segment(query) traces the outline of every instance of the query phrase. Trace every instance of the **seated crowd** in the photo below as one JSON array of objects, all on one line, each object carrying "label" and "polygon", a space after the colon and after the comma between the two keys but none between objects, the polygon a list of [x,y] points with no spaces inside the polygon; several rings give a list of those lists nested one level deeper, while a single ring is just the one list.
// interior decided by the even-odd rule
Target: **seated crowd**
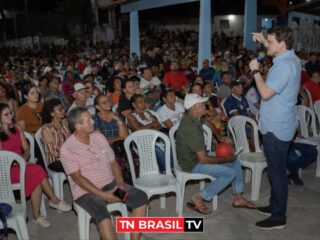
[{"label": "seated crowd", "polygon": [[[188,207],[205,215],[212,211],[205,203],[221,192],[231,183],[234,196],[232,206],[237,207],[255,208],[254,204],[243,196],[243,177],[239,159],[233,154],[223,158],[214,155],[215,146],[221,142],[233,143],[227,136],[226,121],[236,115],[242,115],[255,119],[259,117],[260,97],[249,70],[248,64],[254,53],[241,49],[224,52],[216,51],[211,62],[206,58],[203,62],[203,68],[197,70],[193,49],[186,42],[178,46],[166,43],[159,49],[144,47],[141,58],[134,54],[130,60],[125,53],[117,57],[104,50],[87,52],[58,51],[54,59],[37,55],[28,55],[24,58],[1,59],[0,94],[0,149],[12,151],[22,156],[27,162],[31,153],[24,131],[34,134],[41,129],[41,138],[45,151],[45,161],[41,156],[38,145],[35,149],[37,164],[28,163],[26,170],[26,196],[31,198],[34,221],[42,227],[47,227],[51,224],[45,219],[40,217],[40,204],[43,191],[49,197],[49,206],[63,212],[71,211],[71,206],[56,197],[47,179],[46,167],[52,171],[63,172],[71,177],[70,184],[74,201],[88,212],[96,222],[102,239],[117,239],[105,204],[120,201],[113,193],[119,188],[128,192],[128,197],[125,203],[132,211],[132,216],[146,216],[148,204],[147,194],[133,186],[128,161],[123,144],[127,136],[132,132],[144,129],[153,129],[167,134],[172,126],[180,124],[176,136],[176,144],[178,163],[184,171],[212,175],[216,180],[194,195],[188,203]],[[315,146],[293,142],[288,158],[288,176],[297,186],[304,183],[297,172],[315,160],[318,153]],[[312,96],[312,102],[320,99],[319,92],[313,89],[319,87],[319,70],[312,70],[308,61],[303,72],[300,101],[307,104],[303,89],[309,89]],[[213,138],[210,152],[206,152],[202,127],[204,123],[211,129]],[[164,156],[160,143],[156,143],[156,155],[160,172],[165,171]],[[271,65],[271,59],[266,57],[260,70],[265,78]],[[248,125],[246,131],[251,151],[254,151],[252,127]],[[11,170],[12,182],[19,182],[19,167],[13,166]],[[132,150],[136,170],[139,171],[139,156]],[[319,64],[316,55],[312,54],[310,60]],[[131,238],[139,240],[140,234],[136,233]]]}]

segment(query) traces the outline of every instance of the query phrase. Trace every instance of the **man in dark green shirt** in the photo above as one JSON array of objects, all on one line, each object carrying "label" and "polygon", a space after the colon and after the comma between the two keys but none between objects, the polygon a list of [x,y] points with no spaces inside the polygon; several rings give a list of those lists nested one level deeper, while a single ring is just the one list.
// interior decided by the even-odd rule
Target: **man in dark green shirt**
[{"label": "man in dark green shirt", "polygon": [[187,206],[203,214],[209,214],[211,211],[205,204],[203,200],[211,201],[213,197],[223,190],[231,183],[233,188],[234,195],[233,206],[236,207],[240,207],[255,208],[254,204],[246,199],[242,196],[243,188],[243,184],[242,171],[240,163],[236,156],[232,153],[230,156],[222,158],[220,157],[214,157],[212,152],[207,154],[204,141],[204,137],[202,127],[203,123],[200,118],[206,113],[204,102],[208,101],[208,98],[203,98],[196,94],[189,94],[185,97],[184,106],[188,111],[186,115],[182,119],[176,134],[176,145],[178,162],[183,170],[187,172],[198,173],[209,175],[215,178],[215,180],[209,184],[200,192],[193,195]]}]

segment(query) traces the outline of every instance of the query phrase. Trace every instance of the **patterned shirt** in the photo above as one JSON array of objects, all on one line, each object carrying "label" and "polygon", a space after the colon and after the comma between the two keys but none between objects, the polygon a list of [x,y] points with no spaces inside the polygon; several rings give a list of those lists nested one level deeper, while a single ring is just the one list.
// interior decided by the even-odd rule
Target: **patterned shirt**
[{"label": "patterned shirt", "polygon": [[[60,154],[62,160],[60,160],[67,175],[80,171],[82,176],[88,179],[94,185],[98,188],[102,188],[106,185],[112,182],[114,178],[112,171],[111,165],[115,158],[114,152],[113,152],[105,138],[100,132],[95,132],[90,135],[90,144],[88,145],[81,142],[72,134],[62,146]],[[70,185],[71,187],[73,198],[75,200],[87,193],[87,192],[78,185],[71,179]]]},{"label": "patterned shirt", "polygon": [[60,149],[62,145],[70,135],[70,132],[67,123],[67,122],[65,118],[62,123],[62,127],[58,129],[52,124],[51,123],[47,124],[44,125],[42,129],[42,134],[44,130],[50,134],[51,140],[50,142],[44,143],[44,147],[46,155],[46,160],[48,165],[54,162],[55,161],[60,160]]},{"label": "patterned shirt", "polygon": [[97,114],[92,117],[94,121],[94,128],[98,130],[107,138],[116,137],[114,136],[119,136],[119,127],[116,120],[112,119],[112,121],[110,122],[104,121],[103,119],[99,118]]}]

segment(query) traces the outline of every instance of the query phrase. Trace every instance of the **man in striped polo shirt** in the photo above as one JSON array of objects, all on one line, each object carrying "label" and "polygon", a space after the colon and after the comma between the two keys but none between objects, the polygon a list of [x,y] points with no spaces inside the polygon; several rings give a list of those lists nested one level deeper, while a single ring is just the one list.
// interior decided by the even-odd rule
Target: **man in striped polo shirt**
[{"label": "man in striped polo shirt", "polygon": [[[132,217],[141,217],[146,216],[148,200],[147,195],[141,190],[125,184],[122,175],[121,170],[116,160],[113,152],[105,138],[100,132],[94,132],[94,123],[87,109],[82,107],[76,107],[70,111],[67,118],[70,130],[73,133],[62,146],[61,151],[61,161],[66,173],[71,176],[71,180],[70,184],[74,201],[89,213],[96,223],[98,227],[100,235],[102,239],[116,239],[116,234],[112,226],[109,212],[107,211],[106,204],[120,201],[120,199],[114,195],[115,190],[119,188],[128,192],[128,197],[124,202],[132,211]],[[141,234],[139,233],[134,233],[133,239],[139,239]]]}]

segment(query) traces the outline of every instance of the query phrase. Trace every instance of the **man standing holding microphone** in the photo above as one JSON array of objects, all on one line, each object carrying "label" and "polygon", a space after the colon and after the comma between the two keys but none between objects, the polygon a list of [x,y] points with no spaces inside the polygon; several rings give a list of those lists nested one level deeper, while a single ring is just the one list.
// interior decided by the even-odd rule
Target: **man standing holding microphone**
[{"label": "man standing holding microphone", "polygon": [[286,213],[288,194],[288,181],[286,169],[287,156],[290,142],[293,138],[298,124],[296,109],[296,103],[300,85],[301,68],[299,59],[295,54],[293,48],[293,32],[289,27],[283,26],[276,26],[268,31],[267,39],[260,33],[252,33],[253,41],[262,43],[267,49],[268,55],[274,56],[273,65],[269,71],[265,82],[259,71],[260,63],[254,58],[249,65],[252,74],[256,82],[257,88],[262,98],[261,103],[259,125],[259,129],[263,135],[263,148],[267,161],[268,166],[267,170],[269,179],[271,186],[271,194],[269,206],[257,208],[259,212],[269,216],[267,219],[257,222],[256,226],[262,229],[284,229],[286,226]]}]

